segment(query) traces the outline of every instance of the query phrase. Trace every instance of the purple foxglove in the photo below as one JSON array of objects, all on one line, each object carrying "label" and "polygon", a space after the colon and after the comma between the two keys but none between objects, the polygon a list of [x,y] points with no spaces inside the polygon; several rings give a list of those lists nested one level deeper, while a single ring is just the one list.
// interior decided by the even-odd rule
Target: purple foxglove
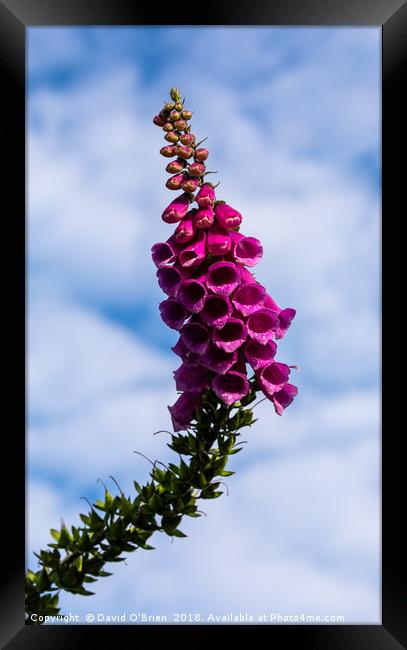
[{"label": "purple foxglove", "polygon": [[170,224],[176,223],[184,218],[188,211],[190,200],[188,194],[182,194],[175,199],[167,206],[162,214],[162,220],[167,223]]},{"label": "purple foxglove", "polygon": [[156,275],[157,275],[158,283],[163,292],[169,296],[173,298],[176,294],[179,286],[183,278],[183,273],[181,269],[179,269],[172,265],[165,265],[158,268]]},{"label": "purple foxglove", "polygon": [[171,190],[176,190],[180,189],[185,180],[188,178],[186,174],[182,173],[180,173],[169,178],[166,182],[166,187]]},{"label": "purple foxglove", "polygon": [[201,401],[200,396],[194,393],[183,392],[173,406],[168,406],[172,421],[174,431],[176,432],[187,429],[195,414],[195,409],[200,407]]},{"label": "purple foxglove", "polygon": [[260,343],[265,344],[276,335],[275,334],[278,324],[278,318],[277,314],[269,309],[262,309],[249,316],[247,320],[247,327],[249,336]]},{"label": "purple foxglove", "polygon": [[178,256],[179,247],[173,239],[172,237],[165,242],[160,242],[153,245],[151,249],[153,261],[157,268],[170,264],[176,260]]},{"label": "purple foxglove", "polygon": [[185,175],[185,177],[182,183],[181,184],[181,188],[186,192],[193,192],[198,188],[199,184],[199,179],[194,177],[189,177]]},{"label": "purple foxglove", "polygon": [[179,286],[177,294],[177,299],[189,312],[199,312],[204,305],[207,291],[204,285],[200,282],[194,279],[186,279],[188,280],[183,280]]},{"label": "purple foxglove", "polygon": [[207,368],[201,365],[198,365],[189,361],[184,361],[178,369],[174,372],[174,376],[177,390],[182,391],[186,391],[192,393],[200,393],[208,387],[209,374]]},{"label": "purple foxglove", "polygon": [[212,337],[214,344],[227,352],[232,352],[238,349],[245,341],[247,337],[247,328],[243,321],[233,317],[229,317],[226,321],[224,326],[220,329],[215,329],[213,332]]},{"label": "purple foxglove", "polygon": [[199,230],[196,235],[193,241],[179,253],[179,262],[181,266],[186,268],[199,266],[205,259],[206,255],[206,250],[205,246],[206,240],[206,234],[203,230]]},{"label": "purple foxglove", "polygon": [[186,217],[179,223],[174,233],[173,237],[177,244],[182,244],[187,242],[191,240],[195,235],[196,229],[195,225],[192,220]]},{"label": "purple foxglove", "polygon": [[232,231],[230,234],[233,244],[232,245],[232,254],[237,263],[250,267],[254,266],[261,260],[263,253],[263,248],[261,242],[257,239],[253,237],[247,237],[236,231]]},{"label": "purple foxglove", "polygon": [[200,207],[195,211],[194,216],[194,220],[195,224],[198,229],[205,229],[209,227],[213,224],[214,220],[214,213],[213,209],[210,205],[209,207]]},{"label": "purple foxglove", "polygon": [[222,256],[227,254],[231,248],[232,242],[229,232],[225,229],[221,227],[215,222],[208,231],[207,236],[207,251],[213,255],[218,256]]},{"label": "purple foxglove", "polygon": [[181,335],[176,343],[171,349],[174,353],[178,355],[183,361],[187,360],[195,364],[200,362],[201,356],[195,353],[191,352],[184,342]]},{"label": "purple foxglove", "polygon": [[275,410],[278,415],[282,415],[284,411],[292,402],[298,391],[297,387],[291,384],[287,383],[282,389],[273,394],[271,398],[275,408]]},{"label": "purple foxglove", "polygon": [[252,283],[248,284],[242,284],[236,288],[233,294],[232,299],[233,304],[244,316],[248,316],[262,309],[265,290],[263,286],[257,283]]},{"label": "purple foxglove", "polygon": [[244,348],[244,353],[247,360],[252,367],[254,371],[256,371],[272,362],[276,353],[277,347],[276,343],[271,340],[264,345],[255,340],[249,339]]},{"label": "purple foxglove", "polygon": [[212,382],[212,388],[214,392],[225,404],[230,405],[241,399],[246,395],[247,395],[250,389],[250,385],[246,377],[239,373],[232,371],[230,371],[224,374],[220,374],[215,377]]},{"label": "purple foxglove", "polygon": [[188,322],[182,327],[181,332],[182,339],[186,346],[194,353],[201,355],[207,350],[210,342],[210,335],[208,329],[199,323],[195,322]]},{"label": "purple foxglove", "polygon": [[214,294],[206,296],[205,302],[200,313],[200,317],[205,324],[211,327],[218,329],[222,328],[225,325],[226,321],[232,312],[232,306],[229,299],[225,296],[213,295]]},{"label": "purple foxglove", "polygon": [[225,296],[230,295],[236,288],[240,282],[240,271],[233,262],[221,261],[213,264],[208,268],[207,277],[207,285],[214,293]]},{"label": "purple foxglove", "polygon": [[232,230],[236,228],[241,225],[242,219],[242,215],[226,203],[218,203],[215,207],[215,217],[218,222],[220,226],[228,230]]},{"label": "purple foxglove", "polygon": [[232,368],[232,366],[236,363],[238,356],[237,351],[231,352],[227,352],[215,345],[211,344],[201,358],[201,363],[210,370],[219,374],[223,374]]},{"label": "purple foxglove", "polygon": [[166,323],[166,325],[172,329],[180,330],[184,322],[188,315],[186,311],[182,305],[174,298],[168,298],[159,304],[159,308],[162,320]]},{"label": "purple foxglove", "polygon": [[278,314],[278,326],[276,330],[275,338],[279,339],[283,338],[296,314],[296,310],[291,308],[281,309],[270,295],[266,293],[264,301],[264,306],[274,311]]},{"label": "purple foxglove", "polygon": [[209,153],[208,149],[204,148],[197,148],[194,153],[194,157],[196,161],[201,162],[205,161],[208,157]]},{"label": "purple foxglove", "polygon": [[203,184],[195,198],[196,201],[200,207],[208,207],[213,206],[215,199],[215,192],[213,188],[210,184]]},{"label": "purple foxglove", "polygon": [[287,384],[290,373],[290,368],[286,364],[274,362],[270,362],[267,366],[262,367],[258,372],[258,382],[261,389],[266,396],[270,398],[277,392],[279,391]]}]

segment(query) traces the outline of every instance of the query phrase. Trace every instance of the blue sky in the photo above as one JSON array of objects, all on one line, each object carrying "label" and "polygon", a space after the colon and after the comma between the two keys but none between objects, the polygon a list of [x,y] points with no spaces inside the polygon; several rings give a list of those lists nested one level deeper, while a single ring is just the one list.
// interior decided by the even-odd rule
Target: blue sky
[{"label": "blue sky", "polygon": [[101,489],[95,480],[113,474],[126,492],[148,476],[148,464],[132,452],[136,449],[164,461],[172,456],[164,438],[151,433],[170,426],[166,406],[177,398],[171,374],[178,364],[170,349],[177,336],[162,323],[158,310],[161,294],[150,257],[150,246],[171,234],[159,215],[172,197],[164,185],[166,175],[159,151],[163,135],[151,122],[173,85],[180,87],[194,113],[193,126],[199,139],[208,136],[211,169],[218,170],[222,197],[244,214],[244,232],[262,239],[265,254],[255,273],[280,304],[297,308],[297,317],[279,348],[280,360],[301,366],[295,381],[301,392],[281,419],[267,401],[258,406],[259,421],[246,435],[245,450],[229,463],[238,473],[228,480],[229,495],[205,506],[208,517],[184,522],[187,539],[174,542],[159,536],[154,553],[135,554],[109,578],[95,584],[96,595],[89,599],[63,594],[63,611],[115,613],[238,612],[325,615],[343,615],[346,622],[380,622],[379,254],[380,214],[380,30],[375,28],[233,28],[79,27],[28,29],[28,197],[29,331],[28,532],[27,549],[30,566],[34,566],[32,551],[49,542],[49,528],[58,526],[61,517],[74,524],[85,507],[79,496],[97,497]]}]

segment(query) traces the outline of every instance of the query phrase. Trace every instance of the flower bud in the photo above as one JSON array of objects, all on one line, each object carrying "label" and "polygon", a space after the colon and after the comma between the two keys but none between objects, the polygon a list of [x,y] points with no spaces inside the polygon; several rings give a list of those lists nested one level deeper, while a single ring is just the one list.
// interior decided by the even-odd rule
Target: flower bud
[{"label": "flower bud", "polygon": [[179,174],[174,176],[173,176],[167,180],[166,185],[167,188],[171,190],[175,190],[180,189],[187,175],[183,174]]},{"label": "flower bud", "polygon": [[158,126],[163,127],[166,122],[166,119],[163,117],[159,115],[156,115],[153,119],[153,123]]},{"label": "flower bud", "polygon": [[197,204],[201,207],[208,207],[213,205],[215,200],[215,192],[213,188],[210,184],[204,184],[200,189],[196,197]]},{"label": "flower bud", "polygon": [[182,113],[182,118],[185,120],[190,120],[192,116],[192,112],[188,110],[183,110]]},{"label": "flower bud", "polygon": [[181,119],[174,122],[174,127],[179,131],[183,131],[186,129],[187,125],[187,123],[183,120]]},{"label": "flower bud", "polygon": [[182,111],[183,107],[183,106],[182,102],[178,101],[175,105],[174,107],[176,111]]},{"label": "flower bud", "polygon": [[176,153],[180,158],[187,159],[191,157],[193,153],[193,149],[190,147],[182,145],[180,145],[176,147]]},{"label": "flower bud", "polygon": [[209,153],[208,149],[204,148],[199,148],[195,150],[195,152],[194,156],[195,160],[200,162],[205,161],[208,157]]},{"label": "flower bud", "polygon": [[175,230],[174,235],[173,234],[174,239],[177,244],[182,244],[187,242],[191,240],[195,235],[196,229],[194,224],[191,219],[189,219],[186,217],[180,222]]},{"label": "flower bud", "polygon": [[168,111],[167,111],[164,109],[162,109],[159,114],[160,118],[161,117],[167,121],[168,117]]},{"label": "flower bud", "polygon": [[167,207],[162,214],[162,218],[164,222],[171,224],[176,223],[184,218],[187,213],[190,202],[188,194],[182,194],[172,201]]},{"label": "flower bud", "polygon": [[171,122],[175,122],[179,120],[181,116],[181,115],[178,111],[174,111],[170,114],[169,119]]},{"label": "flower bud", "polygon": [[198,229],[204,229],[209,227],[213,224],[214,220],[214,213],[213,209],[210,205],[209,207],[199,207],[194,213],[193,217],[195,224]]},{"label": "flower bud", "polygon": [[215,208],[215,215],[218,222],[220,226],[229,230],[232,230],[238,227],[242,223],[242,218],[241,214],[226,203],[218,203]]},{"label": "flower bud", "polygon": [[181,187],[185,192],[194,192],[197,188],[199,185],[199,181],[197,178],[191,177],[187,178],[182,182]]},{"label": "flower bud", "polygon": [[174,132],[168,132],[170,133],[166,133],[165,138],[166,141],[173,143],[177,143],[179,139],[179,136]]},{"label": "flower bud", "polygon": [[189,146],[193,145],[195,141],[195,137],[194,135],[189,133],[185,133],[185,134],[180,135],[180,140],[183,145],[185,145]]},{"label": "flower bud", "polygon": [[206,168],[204,164],[199,162],[195,162],[188,166],[188,170],[191,175],[197,177],[201,177],[204,173]]},{"label": "flower bud", "polygon": [[178,148],[174,145],[169,145],[162,147],[160,150],[160,154],[164,156],[165,157],[171,157],[176,155],[176,148]]},{"label": "flower bud", "polygon": [[185,160],[179,158],[177,159],[169,162],[166,168],[167,173],[172,173],[172,174],[181,172],[186,166],[187,164]]},{"label": "flower bud", "polygon": [[181,100],[181,94],[178,88],[171,88],[170,91],[170,95],[171,99],[175,102],[180,102]]},{"label": "flower bud", "polygon": [[175,106],[173,102],[167,102],[164,106],[164,110],[165,112],[169,112],[174,109]]},{"label": "flower bud", "polygon": [[173,125],[169,122],[166,122],[163,127],[163,130],[167,132],[173,131],[174,129]]}]

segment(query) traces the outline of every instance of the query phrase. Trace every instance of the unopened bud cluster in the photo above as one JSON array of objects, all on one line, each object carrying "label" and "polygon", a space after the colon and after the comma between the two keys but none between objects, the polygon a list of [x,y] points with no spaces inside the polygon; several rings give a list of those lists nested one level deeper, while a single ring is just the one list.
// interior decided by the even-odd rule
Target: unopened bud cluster
[{"label": "unopened bud cluster", "polygon": [[256,264],[262,258],[263,250],[260,240],[240,233],[242,215],[222,200],[217,199],[214,184],[204,181],[206,170],[204,162],[208,156],[209,150],[197,147],[189,123],[192,113],[184,109],[179,90],[171,89],[171,100],[152,121],[166,132],[165,138],[172,143],[161,148],[160,153],[171,160],[165,169],[172,174],[166,184],[167,188],[184,192],[167,206],[162,215],[164,222],[177,225],[168,241],[153,244],[152,254],[160,287],[168,297],[159,306],[162,319],[170,328],[180,331],[180,338],[172,349],[182,360],[182,364],[174,373],[176,388],[182,393],[176,403],[169,408],[175,432],[186,429],[190,424],[206,390],[210,388],[223,403],[229,406],[238,402],[248,394],[251,388],[247,373],[247,365],[251,366],[259,388],[273,403],[277,413],[281,415],[297,393],[297,388],[288,382],[292,366],[276,361],[277,341],[285,335],[296,313],[292,308],[281,309],[248,269]]}]

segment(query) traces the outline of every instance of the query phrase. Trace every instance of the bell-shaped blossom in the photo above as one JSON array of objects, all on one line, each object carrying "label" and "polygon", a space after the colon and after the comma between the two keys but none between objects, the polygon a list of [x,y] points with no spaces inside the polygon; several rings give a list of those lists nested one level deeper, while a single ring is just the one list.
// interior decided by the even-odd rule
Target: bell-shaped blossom
[{"label": "bell-shaped blossom", "polygon": [[244,316],[248,316],[260,310],[263,306],[263,300],[265,293],[265,288],[261,285],[257,283],[251,283],[249,284],[242,284],[236,288],[233,294],[232,299],[233,304]]},{"label": "bell-shaped blossom", "polygon": [[275,332],[278,326],[278,318],[277,314],[269,309],[261,309],[248,317],[247,324],[248,333],[250,337],[262,344],[266,344],[269,340],[275,336]]},{"label": "bell-shaped blossom", "polygon": [[257,264],[263,256],[263,248],[261,242],[257,239],[253,237],[247,237],[240,233],[235,231],[231,231],[230,236],[232,240],[232,254],[234,259],[239,263],[246,266],[251,267]]},{"label": "bell-shaped blossom", "polygon": [[173,237],[177,244],[182,244],[192,240],[195,235],[196,229],[195,225],[192,220],[187,218],[187,217],[180,221],[175,231]]},{"label": "bell-shaped blossom", "polygon": [[193,217],[196,228],[202,229],[205,228],[209,228],[214,222],[214,212],[213,207],[209,206],[207,207],[199,207],[194,213]]},{"label": "bell-shaped blossom", "polygon": [[287,383],[282,389],[273,394],[271,398],[275,408],[275,410],[278,415],[282,415],[285,409],[291,404],[298,392],[297,387],[289,383]]},{"label": "bell-shaped blossom", "polygon": [[193,279],[188,279],[182,281],[178,288],[177,297],[178,301],[190,312],[198,312],[203,308],[207,292],[205,286],[197,280]]},{"label": "bell-shaped blossom", "polygon": [[232,230],[240,226],[242,219],[242,215],[232,207],[225,203],[217,203],[214,209],[216,219],[220,226],[228,230]]},{"label": "bell-shaped blossom", "polygon": [[190,198],[187,194],[183,194],[179,196],[167,206],[162,214],[162,218],[165,223],[171,224],[176,223],[184,218],[187,213],[189,206],[190,202]]},{"label": "bell-shaped blossom", "polygon": [[197,322],[188,322],[182,327],[181,332],[182,339],[186,346],[193,352],[202,355],[208,348],[210,341],[210,334],[207,328]]},{"label": "bell-shaped blossom", "polygon": [[171,416],[174,431],[177,432],[187,429],[195,415],[196,409],[200,407],[202,400],[199,394],[188,392],[183,392],[173,406],[167,406]]},{"label": "bell-shaped blossom", "polygon": [[201,356],[197,354],[192,352],[186,345],[181,335],[176,343],[171,349],[174,353],[178,355],[183,361],[189,361],[196,364],[200,362]]},{"label": "bell-shaped blossom", "polygon": [[193,363],[189,361],[184,361],[178,369],[174,373],[174,377],[176,385],[176,389],[180,391],[185,391],[193,393],[202,393],[203,390],[207,388],[209,377],[208,369],[200,364]]},{"label": "bell-shaped blossom", "polygon": [[229,317],[226,321],[224,326],[220,329],[214,329],[212,336],[214,344],[227,352],[232,352],[238,349],[243,344],[247,337],[247,328],[243,321],[233,317]]},{"label": "bell-shaped blossom", "polygon": [[247,360],[255,371],[256,371],[272,362],[276,353],[277,347],[276,343],[271,340],[264,345],[253,339],[248,339],[244,349],[244,353]]},{"label": "bell-shaped blossom", "polygon": [[236,362],[238,357],[237,351],[227,352],[215,345],[211,344],[201,358],[201,363],[210,370],[219,374],[223,374],[232,368]]},{"label": "bell-shaped blossom", "polygon": [[152,255],[152,259],[154,263],[157,268],[161,268],[162,266],[169,265],[177,259],[179,251],[179,247],[172,237],[165,242],[160,242],[153,245],[151,249]]},{"label": "bell-shaped blossom", "polygon": [[270,294],[266,293],[264,300],[264,306],[274,311],[278,314],[278,326],[276,329],[275,338],[279,339],[283,338],[296,314],[296,310],[292,308],[281,309],[271,296]]},{"label": "bell-shaped blossom", "polygon": [[206,250],[205,246],[206,242],[206,234],[203,230],[199,230],[190,244],[181,251],[179,255],[179,262],[182,266],[187,268],[199,266],[205,259],[206,255]]},{"label": "bell-shaped blossom", "polygon": [[176,295],[179,285],[184,277],[183,270],[184,269],[180,269],[173,265],[165,265],[158,268],[156,275],[157,275],[158,283],[163,292],[167,294],[168,296],[173,297]]},{"label": "bell-shaped blossom", "polygon": [[282,363],[272,362],[260,369],[257,374],[259,386],[265,395],[270,398],[277,392],[279,391],[287,384],[290,373],[290,369],[288,365]]},{"label": "bell-shaped blossom", "polygon": [[215,221],[208,231],[207,236],[207,252],[213,255],[217,256],[221,256],[225,255],[231,250],[232,241],[229,233],[230,232],[220,226]]},{"label": "bell-shaped blossom", "polygon": [[225,296],[224,296],[210,294],[205,297],[205,302],[200,313],[200,317],[205,324],[218,329],[224,326],[228,318],[232,312],[232,306],[230,300]]},{"label": "bell-shaped blossom", "polygon": [[230,295],[236,288],[240,282],[240,272],[234,263],[225,261],[220,261],[209,266],[207,273],[207,285],[214,293],[225,296]]},{"label": "bell-shaped blossom", "polygon": [[219,399],[229,406],[247,395],[250,389],[250,385],[247,379],[244,375],[233,371],[229,371],[224,374],[217,375],[212,381],[212,389]]},{"label": "bell-shaped blossom", "polygon": [[159,304],[159,308],[162,320],[172,329],[179,330],[182,326],[188,315],[187,311],[184,308],[175,298],[168,298]]},{"label": "bell-shaped blossom", "polygon": [[206,207],[213,206],[215,199],[215,192],[213,188],[210,184],[205,183],[201,187],[195,198],[196,201],[200,207]]}]

